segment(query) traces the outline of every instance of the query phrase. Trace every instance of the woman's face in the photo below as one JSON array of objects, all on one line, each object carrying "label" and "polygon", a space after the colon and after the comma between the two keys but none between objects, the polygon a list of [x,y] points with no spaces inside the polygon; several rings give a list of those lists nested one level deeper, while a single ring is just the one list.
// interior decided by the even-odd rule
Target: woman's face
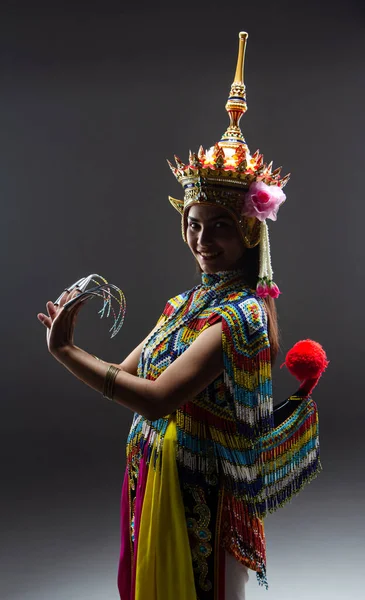
[{"label": "woman's face", "polygon": [[231,270],[238,268],[245,249],[242,239],[237,229],[237,226],[234,220],[226,210],[218,206],[207,206],[196,204],[191,207],[188,213],[186,238],[190,249],[197,260],[203,272],[208,273],[214,273],[218,271]]}]

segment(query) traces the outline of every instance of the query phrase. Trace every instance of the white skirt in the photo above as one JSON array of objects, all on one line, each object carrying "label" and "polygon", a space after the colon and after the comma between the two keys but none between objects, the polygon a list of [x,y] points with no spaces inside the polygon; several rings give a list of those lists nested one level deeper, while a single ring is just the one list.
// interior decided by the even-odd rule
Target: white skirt
[{"label": "white skirt", "polygon": [[245,585],[249,579],[248,568],[240,563],[230,554],[226,551],[225,570],[225,600],[245,600]]}]

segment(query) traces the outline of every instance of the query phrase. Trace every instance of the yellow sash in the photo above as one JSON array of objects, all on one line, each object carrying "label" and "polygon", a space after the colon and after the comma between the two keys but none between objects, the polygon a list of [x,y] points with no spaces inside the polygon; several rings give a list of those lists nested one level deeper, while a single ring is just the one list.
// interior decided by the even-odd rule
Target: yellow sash
[{"label": "yellow sash", "polygon": [[153,464],[156,448],[160,440],[160,435],[156,436],[149,466],[140,524],[136,573],[135,600],[196,600],[196,595],[191,554],[188,537],[184,507],[181,495],[176,462],[176,417],[171,415],[163,443],[163,450],[158,459],[155,470]]}]

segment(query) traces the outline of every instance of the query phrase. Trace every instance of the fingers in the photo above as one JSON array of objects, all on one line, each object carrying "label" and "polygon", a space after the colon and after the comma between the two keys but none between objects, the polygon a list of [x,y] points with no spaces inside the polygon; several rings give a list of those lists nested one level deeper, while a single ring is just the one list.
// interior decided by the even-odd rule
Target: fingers
[{"label": "fingers", "polygon": [[[86,292],[82,292],[81,290],[77,290],[68,297],[66,303],[62,306],[64,306],[65,311],[72,309],[76,306],[80,308],[85,300],[87,300],[89,296],[88,296]],[[83,297],[79,299],[79,296]]]},{"label": "fingers", "polygon": [[58,302],[59,307],[63,307],[67,302],[75,297],[81,293],[79,288],[77,287],[71,291],[67,289],[65,289],[63,294],[60,296],[59,303]]},{"label": "fingers", "polygon": [[54,319],[57,314],[58,310],[58,308],[52,301],[48,301],[46,304],[48,315],[46,315],[43,313],[38,313],[37,316],[38,320],[44,324],[47,328],[50,328]]},{"label": "fingers", "polygon": [[66,289],[60,298],[60,304],[49,301],[46,304],[48,315],[42,313],[38,313],[37,316],[38,320],[48,328],[50,328],[54,319],[67,302],[78,296],[81,292],[80,288],[75,288],[71,293]]},{"label": "fingers", "polygon": [[70,294],[69,290],[66,289],[60,298],[59,305],[61,307],[66,303],[69,298]]},{"label": "fingers", "polygon": [[52,323],[52,319],[48,316],[48,317],[44,314],[42,313],[38,313],[37,316],[38,320],[48,328],[50,328]]},{"label": "fingers", "polygon": [[58,307],[54,305],[55,304],[51,301],[46,302],[46,306],[48,313],[51,318],[54,318],[57,313]]}]

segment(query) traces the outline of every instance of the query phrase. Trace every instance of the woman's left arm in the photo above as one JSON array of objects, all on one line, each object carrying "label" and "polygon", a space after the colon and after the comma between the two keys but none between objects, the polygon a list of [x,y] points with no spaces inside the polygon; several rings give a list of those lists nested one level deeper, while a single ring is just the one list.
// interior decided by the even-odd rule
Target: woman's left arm
[{"label": "woman's left arm", "polygon": [[[138,377],[121,370],[117,374],[114,384],[113,400],[153,421],[171,413],[179,406],[191,400],[223,372],[223,365],[221,341],[222,333],[221,323],[217,323],[203,331],[185,352],[181,355],[154,381]],[[99,360],[75,345],[71,345],[63,348],[57,352],[56,359],[79,379],[92,388],[101,393],[103,392],[105,377],[110,364]]]}]

